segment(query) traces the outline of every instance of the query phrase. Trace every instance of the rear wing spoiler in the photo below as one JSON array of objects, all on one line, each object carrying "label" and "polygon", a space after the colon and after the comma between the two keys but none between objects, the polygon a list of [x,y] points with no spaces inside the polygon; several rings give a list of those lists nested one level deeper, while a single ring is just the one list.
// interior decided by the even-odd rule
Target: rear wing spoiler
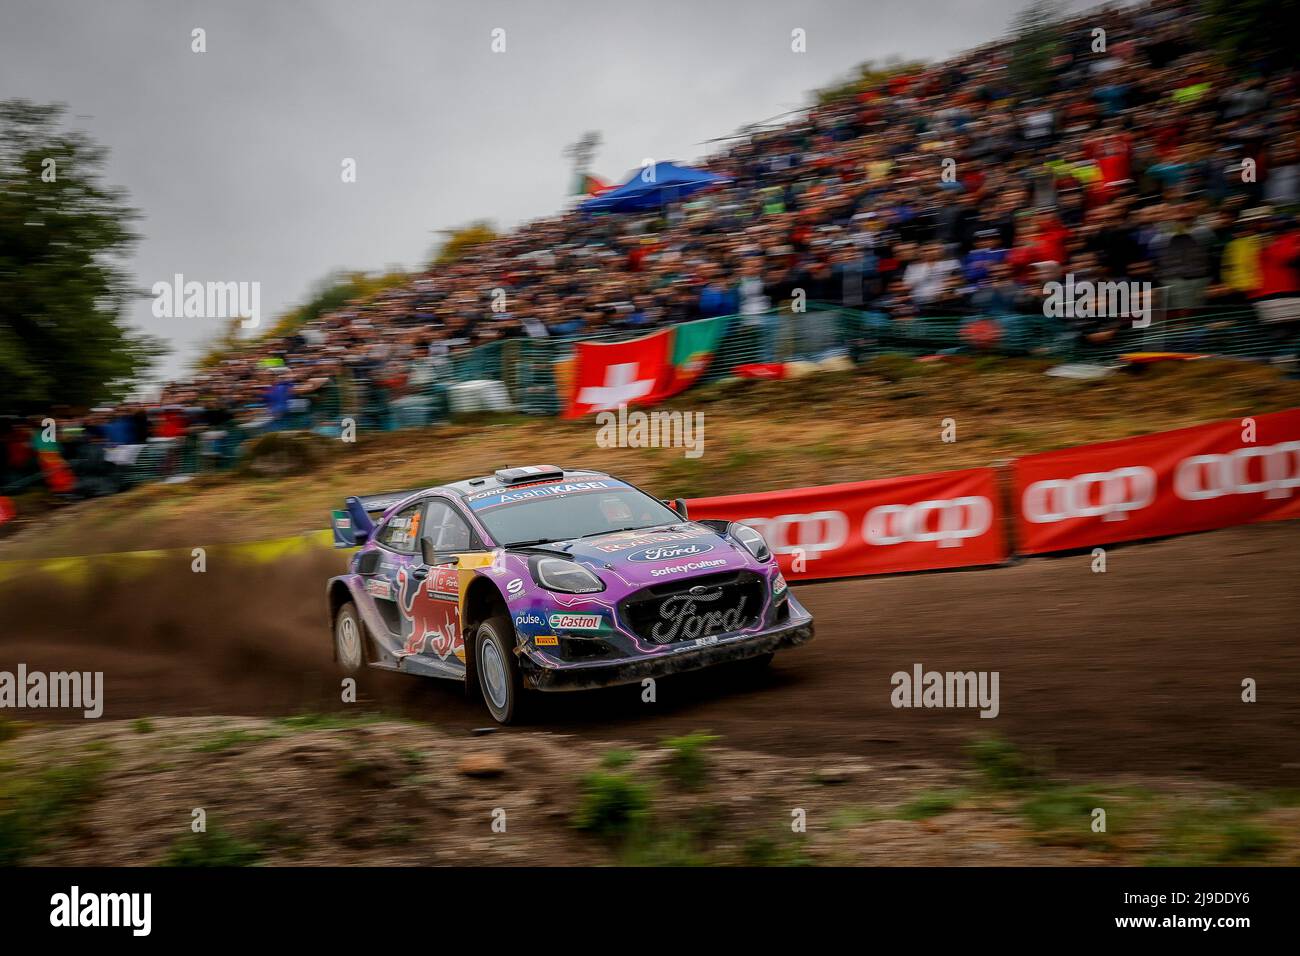
[{"label": "rear wing spoiler", "polygon": [[394,505],[424,489],[418,488],[409,490],[347,497],[344,509],[331,511],[334,548],[350,548],[365,544],[374,532],[375,520]]}]

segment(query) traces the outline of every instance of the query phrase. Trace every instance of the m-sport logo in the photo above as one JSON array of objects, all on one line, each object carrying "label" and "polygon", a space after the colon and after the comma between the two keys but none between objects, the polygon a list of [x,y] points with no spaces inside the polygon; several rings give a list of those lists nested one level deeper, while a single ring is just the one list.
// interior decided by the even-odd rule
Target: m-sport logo
[{"label": "m-sport logo", "polygon": [[697,556],[712,551],[712,545],[699,543],[693,544],[672,544],[648,547],[628,554],[628,560],[636,562],[659,562]]}]

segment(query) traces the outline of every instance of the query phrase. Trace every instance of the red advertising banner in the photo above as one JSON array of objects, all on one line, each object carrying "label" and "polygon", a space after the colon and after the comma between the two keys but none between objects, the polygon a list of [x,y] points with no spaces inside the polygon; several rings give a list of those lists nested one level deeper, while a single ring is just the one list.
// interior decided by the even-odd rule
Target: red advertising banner
[{"label": "red advertising banner", "polygon": [[763,535],[789,580],[806,580],[993,564],[1008,558],[995,470],[988,468],[975,469],[754,494],[688,500],[690,518],[736,520],[752,525]]},{"label": "red advertising banner", "polygon": [[1089,547],[1106,543],[1208,530],[1232,525],[1300,517],[1300,409],[1240,419],[1018,458],[1013,465],[1013,483],[1017,514],[1017,552],[1029,554]]}]

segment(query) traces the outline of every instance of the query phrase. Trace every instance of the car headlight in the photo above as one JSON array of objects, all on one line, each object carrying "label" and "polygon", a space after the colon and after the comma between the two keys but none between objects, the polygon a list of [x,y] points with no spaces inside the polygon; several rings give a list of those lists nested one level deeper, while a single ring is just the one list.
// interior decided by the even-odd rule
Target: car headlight
[{"label": "car headlight", "polygon": [[771,552],[761,534],[753,528],[747,525],[733,522],[729,527],[729,534],[749,551],[758,561],[766,561],[770,559]]},{"label": "car headlight", "polygon": [[537,584],[548,590],[565,593],[583,594],[603,591],[605,586],[598,576],[582,565],[565,559],[545,557],[532,562],[533,575]]}]

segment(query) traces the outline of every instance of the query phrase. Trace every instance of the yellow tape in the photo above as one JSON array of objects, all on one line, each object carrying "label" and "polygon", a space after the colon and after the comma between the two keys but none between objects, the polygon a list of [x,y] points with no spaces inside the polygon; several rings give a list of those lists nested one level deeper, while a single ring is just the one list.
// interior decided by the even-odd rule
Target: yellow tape
[{"label": "yellow tape", "polygon": [[[63,584],[84,585],[95,566],[112,566],[115,573],[123,572],[134,577],[153,571],[155,562],[170,558],[182,558],[188,565],[193,559],[191,548],[157,549],[33,559],[19,559],[0,561],[0,582],[36,574],[53,575]],[[314,549],[332,547],[333,535],[330,529],[263,541],[204,546],[207,553],[229,554],[249,563],[270,563],[288,556],[306,553]]]}]

